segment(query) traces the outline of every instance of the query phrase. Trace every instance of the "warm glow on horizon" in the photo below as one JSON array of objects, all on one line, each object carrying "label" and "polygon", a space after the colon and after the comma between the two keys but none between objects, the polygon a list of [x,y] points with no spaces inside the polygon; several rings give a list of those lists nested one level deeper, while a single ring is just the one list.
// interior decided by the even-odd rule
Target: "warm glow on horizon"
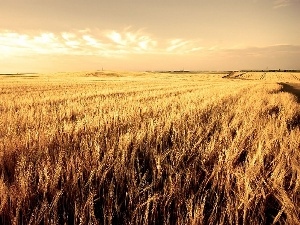
[{"label": "warm glow on horizon", "polygon": [[[161,3],[159,8],[153,3],[136,1],[134,7],[127,2],[111,3],[100,3],[93,1],[88,4],[81,0],[75,0],[72,4],[62,3],[56,0],[44,6],[23,1],[18,2],[22,7],[15,7],[16,2],[4,3],[0,10],[2,17],[11,23],[0,22],[0,73],[31,71],[41,72],[54,71],[68,71],[82,69],[97,69],[102,67],[119,70],[151,70],[178,69],[183,67],[190,70],[226,70],[235,68],[246,69],[284,68],[289,69],[299,69],[300,47],[300,31],[298,27],[300,19],[297,13],[300,8],[299,0],[249,0],[243,3],[238,3],[233,0],[227,3],[219,0],[214,0],[210,3],[202,1],[196,2],[191,0],[186,3],[176,1],[171,4]],[[98,14],[96,8],[103,8],[102,13]],[[90,13],[80,13],[81,10],[90,10]],[[68,10],[63,11],[69,7],[75,10],[72,13]],[[40,24],[35,22],[40,19]],[[110,14],[104,9],[110,10]]]}]

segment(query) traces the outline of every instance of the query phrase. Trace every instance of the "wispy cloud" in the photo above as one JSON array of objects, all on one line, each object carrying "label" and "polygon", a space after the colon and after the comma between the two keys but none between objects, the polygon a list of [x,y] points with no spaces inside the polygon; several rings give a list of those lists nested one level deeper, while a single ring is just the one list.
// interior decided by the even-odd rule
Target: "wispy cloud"
[{"label": "wispy cloud", "polygon": [[198,51],[204,49],[204,48],[199,45],[198,40],[189,40],[177,39],[173,39],[169,41],[168,42],[168,46],[166,49],[167,52],[174,53],[179,53],[184,54]]},{"label": "wispy cloud", "polygon": [[157,42],[151,35],[145,34],[140,31],[133,32],[131,31],[127,31],[119,32],[114,30],[112,31],[107,31],[105,32],[106,36],[109,40],[112,48],[115,49],[121,49],[128,53],[152,53],[156,51],[157,51]]},{"label": "wispy cloud", "polygon": [[46,32],[36,35],[25,34],[13,32],[5,31],[0,33],[0,51],[5,54],[12,55],[24,55],[37,54],[35,53],[42,54],[62,54],[67,52],[67,48],[59,38],[55,34]]},{"label": "wispy cloud", "polygon": [[19,32],[4,30],[0,31],[0,46],[1,58],[43,55],[62,56],[66,55],[73,56],[93,56],[109,58],[122,58],[133,55],[175,55],[200,55],[204,56],[213,55],[240,56],[246,56],[257,57],[265,55],[272,55],[271,53],[280,54],[284,53],[295,54],[299,54],[300,47],[296,45],[279,45],[256,47],[249,48],[241,45],[231,46],[223,46],[213,45],[207,46],[201,44],[205,41],[198,39],[189,39],[179,38],[161,39],[157,38],[152,35],[140,30],[135,31],[127,29],[121,31],[113,30],[109,30],[103,31],[86,29],[84,30],[76,30],[57,33],[49,32],[33,33]]},{"label": "wispy cloud", "polygon": [[22,33],[11,31],[0,31],[0,51],[5,54],[14,55],[50,54],[79,55],[93,55],[107,57],[120,57],[132,54],[186,54],[198,51],[202,49],[197,40],[174,39],[164,40],[158,39],[140,30],[134,31],[126,29],[122,31],[112,30],[104,31],[85,29],[58,33],[48,32],[34,33]]},{"label": "wispy cloud", "polygon": [[289,6],[293,5],[297,3],[300,3],[300,0],[274,0],[273,4],[273,8],[276,9]]}]

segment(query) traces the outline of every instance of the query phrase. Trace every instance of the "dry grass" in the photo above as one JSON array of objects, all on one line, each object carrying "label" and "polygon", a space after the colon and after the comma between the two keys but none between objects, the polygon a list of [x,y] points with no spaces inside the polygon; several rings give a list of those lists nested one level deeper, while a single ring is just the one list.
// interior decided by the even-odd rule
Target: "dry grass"
[{"label": "dry grass", "polygon": [[240,79],[221,79],[224,74],[198,75],[145,73],[141,74],[125,73],[120,74],[96,72],[86,73],[39,75],[35,77],[0,77],[0,223],[5,224],[236,224],[300,224],[300,107],[293,95],[281,91],[282,87],[275,82],[298,82],[299,75],[287,73],[268,74],[248,73],[236,77]]}]

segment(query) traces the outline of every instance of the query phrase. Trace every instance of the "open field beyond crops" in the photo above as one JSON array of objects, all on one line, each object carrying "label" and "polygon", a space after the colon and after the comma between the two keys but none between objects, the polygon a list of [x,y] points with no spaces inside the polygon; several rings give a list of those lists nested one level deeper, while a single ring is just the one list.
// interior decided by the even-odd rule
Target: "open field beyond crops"
[{"label": "open field beyond crops", "polygon": [[295,95],[299,95],[300,73],[258,72],[218,74],[119,73],[98,71],[85,73],[0,75],[0,224],[7,224],[274,224],[300,224],[300,103]]}]

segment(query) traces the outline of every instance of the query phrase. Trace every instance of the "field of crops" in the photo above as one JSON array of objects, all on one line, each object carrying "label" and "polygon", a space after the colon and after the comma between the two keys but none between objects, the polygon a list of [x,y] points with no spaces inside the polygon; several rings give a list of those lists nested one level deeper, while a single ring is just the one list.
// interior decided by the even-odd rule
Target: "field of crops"
[{"label": "field of crops", "polygon": [[228,74],[206,73],[192,74],[99,72],[43,74],[0,75],[0,224],[277,224],[300,224],[300,108],[299,99],[284,88],[284,84],[300,84],[300,73],[260,72],[233,72]]}]

